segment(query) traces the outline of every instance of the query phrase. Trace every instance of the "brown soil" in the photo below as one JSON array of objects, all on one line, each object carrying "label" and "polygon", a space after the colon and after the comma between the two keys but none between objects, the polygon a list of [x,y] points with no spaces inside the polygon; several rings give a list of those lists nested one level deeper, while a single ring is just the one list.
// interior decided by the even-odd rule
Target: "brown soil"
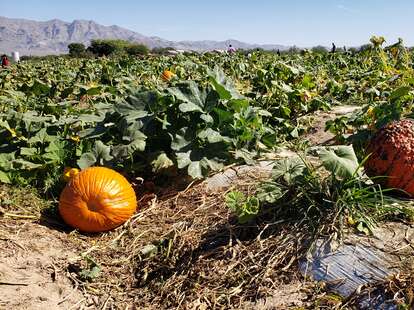
[{"label": "brown soil", "polygon": [[65,267],[69,261],[75,258],[78,250],[70,247],[72,245],[66,241],[67,237],[65,234],[31,222],[23,221],[12,222],[3,220],[0,224],[0,245],[2,249],[0,255],[0,309],[67,309],[82,299],[82,293],[76,289],[66,274]]},{"label": "brown soil", "polygon": [[334,136],[332,133],[325,131],[326,122],[334,119],[341,116],[351,114],[361,108],[357,106],[335,106],[332,110],[327,112],[321,111],[316,112],[310,116],[311,127],[308,131],[303,137],[303,139],[309,141],[310,145],[325,145],[333,143]]}]

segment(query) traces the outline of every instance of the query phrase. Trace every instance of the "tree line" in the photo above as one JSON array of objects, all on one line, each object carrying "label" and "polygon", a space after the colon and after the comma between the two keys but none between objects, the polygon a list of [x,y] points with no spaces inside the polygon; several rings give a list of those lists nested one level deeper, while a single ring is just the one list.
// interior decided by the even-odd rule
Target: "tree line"
[{"label": "tree line", "polygon": [[100,39],[98,40],[92,40],[90,46],[86,47],[83,43],[72,43],[68,45],[69,55],[73,57],[104,56],[115,55],[119,54],[120,55],[124,54],[128,55],[133,56],[145,55],[149,53],[148,47],[143,44],[130,42],[129,41],[113,39]]}]

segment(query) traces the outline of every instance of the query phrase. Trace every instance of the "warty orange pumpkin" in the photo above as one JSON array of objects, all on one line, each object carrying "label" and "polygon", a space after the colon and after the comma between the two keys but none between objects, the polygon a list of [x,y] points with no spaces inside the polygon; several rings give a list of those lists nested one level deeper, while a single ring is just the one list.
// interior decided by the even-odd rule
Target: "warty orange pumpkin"
[{"label": "warty orange pumpkin", "polygon": [[409,196],[414,197],[414,120],[410,119],[399,120],[392,122],[380,129],[371,140],[366,150],[368,158],[364,165],[367,175],[371,177],[380,177],[376,180],[385,187],[399,189],[405,191]]},{"label": "warty orange pumpkin", "polygon": [[137,202],[135,193],[132,187],[125,177],[113,170],[103,167],[91,167],[74,174],[60,195],[59,206],[59,212],[65,222],[71,226],[85,232],[100,232],[110,230],[124,223],[135,213],[137,206]]}]

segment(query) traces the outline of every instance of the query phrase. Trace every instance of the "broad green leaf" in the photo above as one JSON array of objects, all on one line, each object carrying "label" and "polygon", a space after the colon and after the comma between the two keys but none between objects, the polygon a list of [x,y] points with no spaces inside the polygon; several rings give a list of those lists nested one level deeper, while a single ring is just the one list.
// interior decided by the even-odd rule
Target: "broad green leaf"
[{"label": "broad green leaf", "polygon": [[187,102],[179,105],[179,107],[180,111],[185,113],[188,112],[193,112],[197,111],[200,112],[204,112],[202,108],[199,106],[191,102]]},{"label": "broad green leaf", "polygon": [[182,152],[176,153],[177,167],[180,169],[182,169],[186,167],[192,162],[190,158],[191,151],[187,151],[189,152]]},{"label": "broad green leaf", "polygon": [[226,204],[237,216],[240,224],[244,224],[248,222],[256,217],[260,210],[260,204],[259,200],[254,196],[250,196],[246,197],[242,192],[236,191],[231,191],[225,196],[225,200]]},{"label": "broad green leaf", "polygon": [[258,190],[257,197],[260,201],[264,203],[273,204],[283,197],[286,192],[282,190],[280,186],[278,184],[274,183],[265,183],[260,186]]},{"label": "broad green leaf", "polygon": [[102,141],[98,140],[94,142],[96,143],[95,144],[94,147],[93,152],[97,160],[102,166],[104,163],[104,161],[109,161],[113,158],[110,154],[110,150],[111,150],[110,146],[105,145]]},{"label": "broad green leaf", "polygon": [[180,111],[184,113],[191,112],[207,112],[211,109],[212,101],[211,103],[212,98],[209,96],[204,88],[200,89],[197,84],[193,81],[189,81],[182,84],[177,87],[167,89],[168,93],[176,98],[177,101],[180,102],[179,107]]},{"label": "broad green leaf", "polygon": [[15,159],[15,153],[0,153],[0,167],[3,169],[1,170],[10,171],[13,169],[13,162]]},{"label": "broad green leaf", "polygon": [[20,155],[27,156],[33,156],[38,154],[38,150],[36,148],[32,148],[22,147],[20,150]]},{"label": "broad green leaf", "polygon": [[295,184],[297,180],[302,178],[305,174],[307,170],[306,166],[302,160],[297,156],[291,157],[282,159],[275,162],[272,173],[273,178],[276,180],[281,178],[290,186]]},{"label": "broad green leaf", "polygon": [[194,161],[190,163],[188,167],[188,175],[190,176],[194,179],[200,179],[204,177],[202,171],[201,161]]},{"label": "broad green leaf", "polygon": [[28,141],[29,144],[35,143],[39,143],[44,144],[48,142],[51,142],[59,138],[56,136],[52,136],[48,134],[47,133],[46,128],[43,128],[34,135],[36,136],[31,137]]},{"label": "broad green leaf", "polygon": [[194,139],[194,137],[190,131],[189,128],[185,127],[179,130],[174,136],[172,136],[171,148],[176,151],[179,151],[190,145]]},{"label": "broad green leaf", "polygon": [[213,117],[208,114],[201,114],[200,116],[200,120],[201,119],[207,123],[210,124],[214,122],[214,121]]},{"label": "broad green leaf", "polygon": [[389,98],[390,101],[393,102],[400,98],[401,97],[406,95],[410,92],[411,88],[407,86],[403,86],[397,89],[392,92]]},{"label": "broad green leaf", "polygon": [[90,96],[99,95],[101,93],[102,89],[102,87],[98,86],[100,87],[93,87],[89,88],[86,92],[86,94]]},{"label": "broad green leaf", "polygon": [[157,173],[161,171],[169,168],[175,164],[173,162],[164,152],[160,154],[151,162],[152,170],[155,173]]},{"label": "broad green leaf", "polygon": [[40,96],[41,95],[46,94],[50,91],[50,87],[46,84],[36,79],[33,84],[31,88],[31,93],[36,96]]},{"label": "broad green leaf", "polygon": [[333,176],[340,178],[350,178],[356,173],[359,166],[358,161],[352,146],[336,146],[334,147],[326,147],[319,150],[318,153],[324,167],[333,174]]},{"label": "broad green leaf", "polygon": [[231,191],[225,196],[225,200],[227,207],[228,207],[234,211],[236,211],[238,206],[242,205],[246,199],[245,195],[242,192],[238,191]]},{"label": "broad green leaf", "polygon": [[29,161],[21,159],[17,159],[13,161],[15,162],[13,163],[17,164],[20,168],[20,169],[27,170],[33,170],[42,167],[42,165],[40,164],[33,163]]},{"label": "broad green leaf", "polygon": [[203,158],[201,162],[203,167],[207,167],[213,171],[218,171],[224,168],[224,167],[223,163],[216,161],[218,160],[213,159]]},{"label": "broad green leaf", "polygon": [[129,148],[129,152],[133,152],[137,150],[140,151],[144,151],[145,149],[147,136],[138,129],[139,127],[137,123],[135,123],[127,129],[126,133],[127,134],[121,138],[125,141],[131,142],[128,145]]},{"label": "broad green leaf", "polygon": [[121,116],[123,116],[126,121],[129,122],[135,121],[135,120],[144,118],[144,117],[148,116],[148,112],[143,109],[141,110],[128,103],[124,103],[117,105],[115,109]]},{"label": "broad green leaf", "polygon": [[101,122],[105,119],[105,115],[104,114],[100,115],[88,114],[81,114],[80,116],[79,114],[78,120],[83,122],[84,123],[96,123]]},{"label": "broad green leaf", "polygon": [[11,180],[9,176],[6,172],[0,170],[0,182],[2,183],[11,184]]},{"label": "broad green leaf", "polygon": [[222,136],[219,132],[209,128],[206,129],[201,131],[198,135],[199,138],[203,140],[206,140],[210,143],[214,143],[223,142],[230,143],[231,141],[231,139],[227,137]]},{"label": "broad green leaf", "polygon": [[244,99],[233,99],[228,102],[228,106],[229,106],[234,110],[237,112],[240,112],[244,109],[248,108],[250,105],[248,100]]},{"label": "broad green leaf", "polygon": [[82,169],[85,169],[89,167],[94,165],[97,161],[97,160],[94,154],[92,153],[84,153],[77,162],[78,166]]},{"label": "broad green leaf", "polygon": [[234,86],[233,82],[227,77],[224,72],[220,67],[216,66],[213,70],[208,70],[209,78],[210,82],[215,90],[219,95],[220,99],[225,100],[235,99],[239,99],[243,98],[239,93]]}]

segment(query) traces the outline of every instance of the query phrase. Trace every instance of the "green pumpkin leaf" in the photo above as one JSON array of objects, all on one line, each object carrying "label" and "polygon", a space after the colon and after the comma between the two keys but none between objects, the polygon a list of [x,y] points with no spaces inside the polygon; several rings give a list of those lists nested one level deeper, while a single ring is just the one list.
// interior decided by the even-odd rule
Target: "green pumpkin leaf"
[{"label": "green pumpkin leaf", "polygon": [[27,170],[33,170],[42,167],[42,165],[40,164],[32,163],[32,162],[21,159],[17,159],[13,161],[15,162],[14,163],[18,165],[20,169]]},{"label": "green pumpkin leaf", "polygon": [[406,95],[410,92],[411,88],[407,86],[403,86],[397,89],[392,92],[389,98],[390,101],[393,102],[400,98],[401,97]]},{"label": "green pumpkin leaf", "polygon": [[183,127],[185,128],[181,128],[174,136],[169,135],[172,137],[171,147],[173,151],[179,151],[190,145],[194,139],[192,132],[187,127]]},{"label": "green pumpkin leaf", "polygon": [[22,147],[20,150],[20,155],[27,156],[34,156],[38,154],[38,150],[36,148],[32,148]]},{"label": "green pumpkin leaf", "polygon": [[282,178],[286,182],[288,186],[294,185],[296,182],[298,180],[304,176],[307,170],[306,166],[302,160],[296,156],[295,157],[285,158],[275,162],[272,173],[273,178],[276,180]]},{"label": "green pumpkin leaf", "polygon": [[358,161],[352,146],[336,146],[334,147],[328,147],[320,149],[318,153],[324,167],[329,171],[336,177],[343,178],[350,178],[356,173],[359,166]]},{"label": "green pumpkin leaf", "polygon": [[188,175],[192,177],[194,179],[200,179],[204,177],[202,171],[202,166],[200,161],[194,161],[190,163],[188,167]]},{"label": "green pumpkin leaf", "polygon": [[9,176],[6,172],[0,170],[0,182],[2,183],[11,184],[11,180]]},{"label": "green pumpkin leaf", "polygon": [[161,171],[169,168],[173,166],[174,164],[172,160],[171,160],[164,152],[160,154],[151,162],[152,170],[155,173],[157,173]]},{"label": "green pumpkin leaf", "polygon": [[216,66],[213,70],[208,70],[209,78],[210,82],[214,89],[222,100],[239,99],[244,98],[239,93],[234,86],[233,82],[227,78],[224,72],[220,67]]},{"label": "green pumpkin leaf", "polygon": [[190,158],[191,151],[187,151],[189,152],[182,152],[176,153],[177,167],[180,169],[182,169],[186,167],[192,162]]},{"label": "green pumpkin leaf", "polygon": [[94,165],[97,161],[97,160],[95,156],[93,153],[83,153],[80,158],[77,162],[77,164],[82,170]]},{"label": "green pumpkin leaf", "polygon": [[227,137],[222,136],[219,132],[214,130],[210,128],[206,128],[208,129],[203,130],[197,135],[198,137],[199,138],[205,141],[206,139],[209,143],[213,144],[212,143],[224,142],[229,143],[231,142],[231,139]]},{"label": "green pumpkin leaf", "polygon": [[94,154],[96,158],[100,163],[102,166],[104,161],[109,161],[113,158],[110,154],[110,150],[111,150],[110,146],[105,145],[102,141],[98,140],[96,142],[95,140],[95,145],[93,151]]},{"label": "green pumpkin leaf", "polygon": [[214,122],[214,121],[213,117],[208,114],[202,114],[200,115],[200,119],[201,119],[207,123],[208,124],[210,124]]}]

